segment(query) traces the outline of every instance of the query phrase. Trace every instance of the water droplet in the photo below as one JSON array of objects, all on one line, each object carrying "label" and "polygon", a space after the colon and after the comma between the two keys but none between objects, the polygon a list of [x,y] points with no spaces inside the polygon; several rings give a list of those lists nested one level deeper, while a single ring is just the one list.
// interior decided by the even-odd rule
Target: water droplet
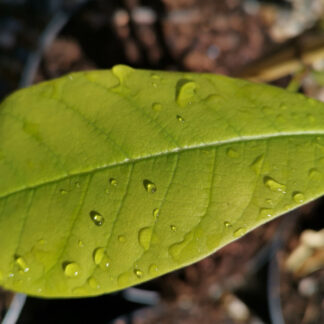
[{"label": "water droplet", "polygon": [[170,225],[170,227],[171,231],[176,232],[177,229],[175,225]]},{"label": "water droplet", "polygon": [[179,242],[173,244],[169,247],[168,251],[171,256],[174,260],[177,260],[184,254],[182,253],[184,249],[195,237],[194,233],[195,232],[191,231],[186,234],[185,235],[183,240]]},{"label": "water droplet", "polygon": [[152,74],[151,76],[152,80],[152,85],[155,89],[156,88],[158,87],[158,83],[161,79],[161,78],[160,76],[156,74]]},{"label": "water droplet", "polygon": [[93,289],[99,289],[100,287],[99,283],[97,281],[94,277],[89,277],[91,278],[88,278],[87,282],[89,286]]},{"label": "water droplet", "polygon": [[75,185],[76,188],[80,188],[81,187],[80,182],[76,182]]},{"label": "water droplet", "polygon": [[183,122],[185,121],[183,117],[179,115],[176,115],[176,119],[181,123],[185,123]]},{"label": "water droplet", "polygon": [[259,211],[259,216],[262,218],[268,218],[272,216],[273,210],[271,209],[265,208],[261,208]]},{"label": "water droplet", "polygon": [[304,202],[305,198],[304,194],[300,192],[294,192],[293,194],[293,198],[296,203],[300,203]]},{"label": "water droplet", "polygon": [[100,248],[96,248],[93,253],[93,260],[96,265],[99,265],[102,261],[105,254],[105,249],[102,247],[98,247]]},{"label": "water droplet", "polygon": [[154,73],[151,75],[151,77],[152,79],[157,81],[161,80],[161,77],[158,75]]},{"label": "water droplet", "polygon": [[314,123],[316,120],[316,118],[311,114],[307,114],[306,116],[308,120],[310,123]]},{"label": "water droplet", "polygon": [[100,226],[102,226],[104,222],[104,219],[102,215],[98,212],[94,210],[93,210],[88,214],[90,214],[90,218],[91,218],[95,225]]},{"label": "water droplet", "polygon": [[222,97],[220,94],[216,94],[214,93],[209,95],[203,100],[207,103],[207,104],[211,106],[216,108],[220,106],[220,102],[221,102],[223,98]]},{"label": "water droplet", "polygon": [[318,179],[322,176],[321,175],[320,171],[314,168],[313,168],[309,170],[308,174],[310,178],[314,180],[314,179]]},{"label": "water droplet", "polygon": [[158,103],[153,103],[152,105],[152,109],[155,111],[161,111],[163,107],[162,108],[162,104]]},{"label": "water droplet", "polygon": [[79,240],[78,243],[78,247],[82,248],[83,246],[84,248],[84,244],[83,241]]},{"label": "water droplet", "polygon": [[261,173],[261,169],[263,164],[264,156],[264,154],[263,154],[259,156],[252,162],[251,167],[254,172],[258,175]]},{"label": "water droplet", "polygon": [[119,235],[118,237],[118,241],[122,243],[123,243],[127,240],[126,239],[124,235]]},{"label": "water droplet", "polygon": [[38,245],[44,245],[46,242],[47,241],[43,239],[39,239],[37,242]]},{"label": "water droplet", "polygon": [[113,74],[119,79],[120,85],[122,85],[129,77],[132,73],[133,73],[134,69],[126,65],[121,65],[121,64],[119,65],[115,65],[112,69]]},{"label": "water droplet", "polygon": [[117,280],[118,284],[120,287],[124,287],[127,286],[130,280],[130,274],[127,272],[126,272],[119,275]]},{"label": "water droplet", "polygon": [[40,124],[36,123],[29,122],[25,120],[23,126],[23,130],[28,134],[37,139],[41,139],[41,136],[39,132],[39,125]]},{"label": "water droplet", "polygon": [[144,187],[147,192],[151,193],[155,193],[157,189],[156,185],[152,182],[149,180],[145,179],[143,182]]},{"label": "water droplet", "polygon": [[177,104],[181,107],[184,107],[192,103],[195,98],[197,86],[196,82],[186,79],[182,79],[178,81],[176,88],[176,100]]},{"label": "water droplet", "polygon": [[154,210],[153,208],[153,216],[155,220],[158,218],[159,214],[159,208],[155,208]]},{"label": "water droplet", "polygon": [[273,191],[277,191],[282,193],[286,193],[286,186],[278,182],[272,178],[268,176],[264,177],[264,183],[269,189]]},{"label": "water droplet", "polygon": [[138,234],[138,239],[139,243],[144,250],[147,250],[149,247],[151,242],[152,232],[152,228],[150,227],[145,227],[141,229]]},{"label": "water droplet", "polygon": [[15,258],[15,262],[19,267],[21,271],[22,269],[22,272],[27,272],[29,271],[29,267],[27,265],[26,261],[20,256],[16,256]]},{"label": "water droplet", "polygon": [[80,272],[80,269],[79,265],[75,262],[64,262],[63,265],[64,273],[66,276],[71,278],[76,277],[78,276]]},{"label": "water droplet", "polygon": [[266,199],[266,203],[270,205],[273,205],[273,201],[270,199]]},{"label": "water droplet", "polygon": [[233,236],[236,238],[240,237],[246,233],[246,229],[244,227],[240,227],[233,232]]},{"label": "water droplet", "polygon": [[225,221],[224,224],[225,228],[229,228],[232,227],[231,223],[227,221]]},{"label": "water droplet", "polygon": [[88,294],[89,292],[88,293],[88,288],[84,285],[82,286],[76,287],[72,289],[72,292],[74,296],[84,296]]},{"label": "water droplet", "polygon": [[231,158],[238,158],[240,156],[239,152],[238,152],[231,148],[228,148],[227,151],[227,156]]},{"label": "water droplet", "polygon": [[155,276],[158,271],[158,266],[155,264],[151,264],[149,267],[148,271],[150,275]]},{"label": "water droplet", "polygon": [[67,194],[67,190],[63,189],[60,189],[60,194],[62,195],[66,195]]},{"label": "water droplet", "polygon": [[105,269],[109,268],[111,262],[110,258],[105,254],[107,253],[105,253],[100,264],[100,268],[103,270],[107,270]]},{"label": "water droplet", "polygon": [[143,273],[140,269],[134,269],[134,273],[136,276],[136,277],[140,279],[141,277],[142,279]]},{"label": "water droplet", "polygon": [[114,178],[110,178],[109,181],[112,186],[117,186],[118,184],[117,180]]},{"label": "water droplet", "polygon": [[282,116],[284,115],[278,114],[276,117],[276,121],[280,123],[285,123],[286,121],[286,119]]}]

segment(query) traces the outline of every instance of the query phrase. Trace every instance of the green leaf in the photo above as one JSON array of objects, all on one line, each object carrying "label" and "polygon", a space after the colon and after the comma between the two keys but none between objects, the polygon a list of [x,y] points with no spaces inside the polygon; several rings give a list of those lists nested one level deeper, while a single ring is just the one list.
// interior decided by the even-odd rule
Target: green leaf
[{"label": "green leaf", "polygon": [[110,71],[80,72],[16,92],[2,103],[0,109],[0,277],[3,287],[37,296],[58,297],[97,295],[121,289],[153,278],[201,259],[247,232],[279,215],[323,194],[324,150],[324,105],[314,100],[273,87],[215,75],[143,71],[117,65]]}]

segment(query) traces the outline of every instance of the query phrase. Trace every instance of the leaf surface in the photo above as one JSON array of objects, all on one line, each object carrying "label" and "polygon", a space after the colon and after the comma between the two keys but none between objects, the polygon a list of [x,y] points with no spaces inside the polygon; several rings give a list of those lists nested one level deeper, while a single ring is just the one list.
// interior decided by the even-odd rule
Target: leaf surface
[{"label": "leaf surface", "polygon": [[0,280],[4,287],[34,295],[48,297],[65,297],[98,295],[137,284],[199,260],[265,222],[323,194],[324,150],[324,105],[314,100],[273,87],[215,75],[134,70],[125,66],[116,66],[110,71],[81,72],[18,91],[5,100],[0,107]]}]

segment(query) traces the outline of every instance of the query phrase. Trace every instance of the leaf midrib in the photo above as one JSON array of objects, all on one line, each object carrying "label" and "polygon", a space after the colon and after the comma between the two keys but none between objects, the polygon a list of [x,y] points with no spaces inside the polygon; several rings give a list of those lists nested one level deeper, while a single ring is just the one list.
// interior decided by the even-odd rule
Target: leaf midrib
[{"label": "leaf midrib", "polygon": [[122,161],[113,164],[105,165],[88,170],[75,173],[70,173],[66,175],[50,180],[43,182],[37,183],[34,185],[22,188],[0,195],[0,199],[5,199],[13,195],[26,191],[32,190],[46,185],[53,184],[66,179],[76,176],[81,176],[97,172],[103,170],[123,165],[130,163],[134,163],[162,156],[186,152],[197,149],[214,147],[218,147],[229,144],[234,143],[254,141],[271,139],[276,138],[290,137],[309,136],[313,136],[324,135],[324,130],[321,131],[283,132],[273,134],[250,136],[245,136],[229,139],[219,141],[206,144],[199,144],[191,146],[178,148],[173,149],[168,151],[130,159],[126,159]]}]

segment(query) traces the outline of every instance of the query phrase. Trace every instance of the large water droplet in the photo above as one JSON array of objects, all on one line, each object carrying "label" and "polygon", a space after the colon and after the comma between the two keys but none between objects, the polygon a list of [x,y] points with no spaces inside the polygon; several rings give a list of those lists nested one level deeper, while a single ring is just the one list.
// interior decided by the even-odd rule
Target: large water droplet
[{"label": "large water droplet", "polygon": [[150,265],[148,270],[149,274],[153,276],[157,274],[158,270],[158,266],[156,264],[152,264]]},{"label": "large water droplet", "polygon": [[240,237],[246,233],[246,229],[244,227],[240,227],[233,232],[233,236],[236,238]]},{"label": "large water droplet", "polygon": [[29,268],[25,260],[20,256],[16,256],[15,258],[15,262],[18,266],[23,272],[28,272],[29,270]]},{"label": "large water droplet", "polygon": [[197,86],[196,82],[186,79],[182,79],[178,81],[176,88],[176,100],[177,104],[181,107],[184,107],[192,103],[195,98]]},{"label": "large water droplet", "polygon": [[99,265],[102,261],[105,254],[105,249],[102,247],[98,247],[100,248],[96,248],[93,253],[93,260],[96,265]]},{"label": "large water droplet", "polygon": [[140,279],[141,277],[142,279],[143,273],[140,269],[134,269],[134,273],[136,276],[136,277]]},{"label": "large water droplet", "polygon": [[272,178],[268,176],[264,177],[264,183],[270,190],[279,192],[284,193],[286,193],[286,187],[285,185],[278,182]]},{"label": "large water droplet", "polygon": [[300,192],[294,192],[293,195],[293,199],[296,203],[300,203],[304,202],[305,198],[304,194]]},{"label": "large water droplet", "polygon": [[134,69],[126,65],[121,65],[115,65],[112,69],[113,74],[119,79],[119,82],[121,86],[129,77],[132,73],[133,73]]},{"label": "large water droplet", "polygon": [[263,154],[259,156],[252,162],[251,167],[254,172],[258,175],[261,173],[261,169],[263,164],[264,156]]},{"label": "large water droplet", "polygon": [[231,148],[228,148],[226,152],[227,152],[227,156],[231,158],[238,158],[240,156],[239,152],[238,152],[235,150]]},{"label": "large water droplet", "polygon": [[183,117],[179,115],[176,115],[176,119],[181,123],[184,123],[185,121]]},{"label": "large water droplet", "polygon": [[91,210],[89,214],[90,216],[90,217],[94,223],[94,224],[98,226],[102,226],[104,222],[104,217],[98,212],[94,210],[92,210],[92,212]]},{"label": "large water droplet", "polygon": [[156,221],[159,215],[159,208],[155,208],[154,210],[153,208],[153,216]]},{"label": "large water droplet", "polygon": [[89,277],[91,278],[88,278],[87,282],[89,286],[93,289],[99,289],[100,287],[99,283],[98,282],[94,277]]},{"label": "large water droplet", "polygon": [[158,103],[154,103],[152,104],[152,108],[154,111],[158,111],[157,112],[162,110],[163,106],[162,108],[162,104]]},{"label": "large water droplet", "polygon": [[138,234],[138,239],[139,243],[142,247],[145,251],[146,250],[149,248],[151,240],[152,234],[152,228],[150,227],[145,227],[141,229]]},{"label": "large water droplet", "polygon": [[259,211],[259,216],[262,218],[268,218],[272,216],[273,212],[273,210],[268,208],[261,208]]},{"label": "large water droplet", "polygon": [[144,181],[143,179],[143,184],[146,191],[150,193],[152,193],[156,192],[157,188],[155,184],[149,180],[145,179]]},{"label": "large water droplet", "polygon": [[75,262],[64,262],[63,265],[64,274],[68,277],[73,278],[78,276],[80,272],[80,266]]}]

